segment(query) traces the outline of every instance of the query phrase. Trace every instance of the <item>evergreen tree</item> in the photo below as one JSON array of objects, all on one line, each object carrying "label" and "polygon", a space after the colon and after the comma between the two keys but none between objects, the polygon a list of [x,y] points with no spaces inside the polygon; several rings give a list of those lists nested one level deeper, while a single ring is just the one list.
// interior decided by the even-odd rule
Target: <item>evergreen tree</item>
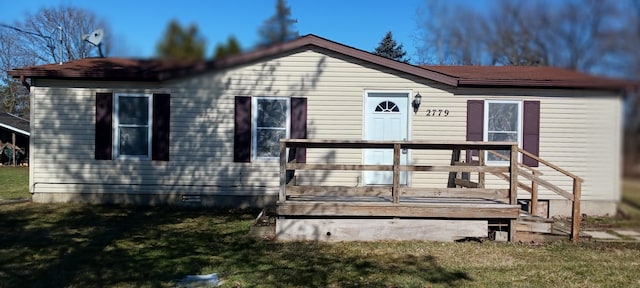
[{"label": "evergreen tree", "polygon": [[230,36],[227,40],[227,44],[218,44],[215,49],[214,54],[214,59],[219,59],[228,56],[240,53],[242,49],[238,41],[234,36]]},{"label": "evergreen tree", "polygon": [[258,32],[260,37],[259,44],[261,46],[266,46],[274,44],[281,43],[294,39],[298,37],[298,31],[293,27],[297,20],[291,18],[291,9],[286,5],[285,0],[278,0],[276,6],[276,14],[265,21]]},{"label": "evergreen tree", "polygon": [[408,63],[409,59],[405,57],[406,53],[403,49],[403,44],[398,44],[393,38],[390,30],[381,41],[378,46],[373,53],[373,54],[381,56],[403,62]]},{"label": "evergreen tree", "polygon": [[158,43],[156,51],[158,57],[167,59],[190,60],[200,60],[204,58],[205,41],[199,34],[197,27],[192,24],[185,30],[177,21],[172,20],[169,24],[167,29],[161,41]]}]

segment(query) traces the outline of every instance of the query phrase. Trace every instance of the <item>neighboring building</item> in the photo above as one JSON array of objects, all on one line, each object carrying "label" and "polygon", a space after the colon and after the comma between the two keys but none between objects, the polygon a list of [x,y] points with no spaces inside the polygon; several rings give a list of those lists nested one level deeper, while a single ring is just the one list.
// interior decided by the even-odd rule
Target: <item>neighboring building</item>
[{"label": "neighboring building", "polygon": [[[203,205],[263,206],[275,202],[279,187],[278,138],[460,141],[515,141],[528,151],[583,178],[582,212],[589,214],[614,214],[620,197],[622,98],[628,83],[555,68],[537,67],[479,67],[415,66],[384,58],[312,35],[308,35],[293,41],[213,62],[183,62],[110,58],[89,58],[65,63],[22,68],[8,72],[12,76],[31,80],[32,136],[30,146],[30,188],[35,202],[64,202],[68,201],[154,204],[163,203],[176,204],[197,199]],[[299,183],[332,183],[351,186],[385,184],[387,180],[380,173],[320,172],[297,174]],[[311,150],[299,151],[298,160],[339,159],[343,162],[366,163],[379,156],[360,152]],[[404,163],[425,165],[429,163],[450,164],[451,153],[409,153],[402,155]],[[572,205],[555,194],[541,189],[540,198],[548,201],[548,215],[569,215]],[[435,173],[428,177],[413,177],[409,172],[401,181],[413,187],[447,185],[447,173]],[[571,184],[541,167],[548,180],[571,191]],[[500,158],[488,157],[488,165],[501,165]],[[421,97],[421,105],[412,105],[418,93]],[[523,163],[536,166],[536,162],[526,158]],[[491,185],[498,179],[487,179],[487,185]]]},{"label": "neighboring building", "polygon": [[28,162],[28,152],[30,132],[30,121],[9,113],[0,112],[0,165],[13,164],[15,158],[15,164],[20,164]]}]

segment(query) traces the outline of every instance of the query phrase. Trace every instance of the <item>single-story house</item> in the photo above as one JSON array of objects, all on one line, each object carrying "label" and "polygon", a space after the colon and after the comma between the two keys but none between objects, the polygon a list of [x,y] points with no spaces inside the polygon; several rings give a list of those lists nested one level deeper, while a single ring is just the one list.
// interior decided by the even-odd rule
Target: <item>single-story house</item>
[{"label": "single-story house", "polygon": [[[205,205],[265,206],[276,202],[279,190],[279,138],[427,141],[516,141],[521,148],[582,178],[582,212],[589,214],[614,214],[620,197],[622,105],[627,82],[550,67],[415,66],[385,58],[313,35],[306,35],[292,41],[218,60],[202,62],[108,58],[88,58],[65,63],[19,68],[8,74],[31,87],[30,189],[34,202],[72,202],[161,204],[199,203]],[[385,185],[388,180],[383,173],[344,171],[304,171],[296,175],[298,183],[330,183],[348,186]],[[310,149],[297,151],[297,161],[369,163],[383,154]],[[571,203],[542,187],[539,195],[549,216],[571,214]],[[420,153],[402,152],[402,162],[412,164],[429,163],[450,164],[451,152]],[[419,178],[409,171],[403,175],[402,184],[414,187],[447,185],[447,172]],[[539,167],[550,182],[571,192],[571,183],[566,183],[550,169]],[[504,159],[487,155],[486,165],[504,165]],[[530,166],[539,165],[533,158],[522,157],[521,161]],[[462,160],[472,161],[477,155],[467,154]],[[499,180],[487,177],[487,186]],[[526,201],[526,193],[517,196]]]},{"label": "single-story house", "polygon": [[25,163],[28,159],[28,152],[30,132],[30,124],[29,120],[17,116],[9,113],[0,112],[0,165],[7,164],[20,164]]}]

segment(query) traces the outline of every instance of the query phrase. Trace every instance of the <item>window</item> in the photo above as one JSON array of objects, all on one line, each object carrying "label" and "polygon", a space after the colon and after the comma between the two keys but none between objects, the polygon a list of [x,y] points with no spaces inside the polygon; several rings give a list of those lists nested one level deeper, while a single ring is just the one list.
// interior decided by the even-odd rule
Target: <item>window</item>
[{"label": "window", "polygon": [[290,104],[290,98],[272,97],[253,97],[252,125],[252,158],[258,160],[275,160],[279,159],[279,139],[289,137],[289,130],[290,114],[289,110]]},{"label": "window", "polygon": [[[521,143],[522,112],[521,101],[485,101],[485,130],[484,141],[491,141],[514,142]],[[509,162],[508,161],[490,153],[487,153],[487,163],[492,163],[496,164]],[[495,151],[509,158],[509,152],[505,150],[501,151]]]},{"label": "window", "polygon": [[147,159],[151,158],[152,96],[149,94],[116,94],[115,100],[114,123],[115,132],[114,143],[114,154],[116,158],[136,158]]},{"label": "window", "polygon": [[166,93],[142,94],[114,94],[110,92],[96,92],[95,104],[95,160],[112,160],[116,158],[135,158],[150,159],[156,161],[170,161],[170,136],[171,108],[170,94]]},{"label": "window", "polygon": [[378,104],[375,109],[375,112],[400,112],[399,108],[398,107],[394,102],[388,101],[383,101]]},{"label": "window", "polygon": [[[488,128],[487,114],[486,113],[488,109],[487,102],[494,103],[505,103],[514,105],[518,103],[518,113],[522,116],[518,116],[518,123],[521,119],[521,125],[516,125],[521,128],[517,138],[521,148],[538,157],[540,150],[540,129],[541,105],[540,101],[534,100],[515,101],[467,100],[467,130],[466,141],[487,141],[488,137],[486,132]],[[538,167],[538,161],[532,158],[522,155],[522,163],[530,167]],[[467,152],[467,162],[477,160],[477,153],[473,149]],[[498,158],[493,155],[492,159]],[[494,134],[498,135],[494,129]]]},{"label": "window", "polygon": [[[286,138],[307,139],[307,98],[301,97],[286,98],[282,97],[270,97],[234,96],[233,162],[249,163],[255,160],[261,161],[267,159],[271,161],[279,156],[278,148],[280,135],[269,138],[267,134],[275,134],[285,132]],[[295,152],[296,163],[306,163],[306,148],[298,148]],[[270,109],[268,104],[275,105],[274,109]],[[277,121],[271,117],[278,114]],[[269,126],[264,122],[273,122]],[[260,117],[261,126],[257,124]],[[272,119],[269,121],[265,121],[265,118]],[[261,141],[257,139],[259,133]],[[285,127],[281,124],[285,121]],[[272,139],[267,141],[261,139]],[[156,122],[154,119],[154,127]]]}]

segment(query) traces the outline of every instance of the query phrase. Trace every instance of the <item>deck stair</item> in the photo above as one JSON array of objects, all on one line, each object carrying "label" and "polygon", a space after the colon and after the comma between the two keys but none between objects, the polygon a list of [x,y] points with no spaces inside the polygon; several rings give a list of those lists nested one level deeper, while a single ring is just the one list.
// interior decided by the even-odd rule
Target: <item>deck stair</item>
[{"label": "deck stair", "polygon": [[570,235],[571,230],[564,230],[566,229],[559,230],[555,228],[556,224],[553,219],[545,218],[529,214],[530,213],[523,212],[517,223],[515,240],[521,242],[547,242],[567,239]]},{"label": "deck stair", "polygon": [[[571,225],[561,221],[529,214],[528,212],[522,211],[517,223],[517,231],[516,240],[523,242],[547,242],[551,241],[564,240],[571,235]],[[580,232],[579,237],[582,240],[588,240],[592,237],[586,233]]]}]

